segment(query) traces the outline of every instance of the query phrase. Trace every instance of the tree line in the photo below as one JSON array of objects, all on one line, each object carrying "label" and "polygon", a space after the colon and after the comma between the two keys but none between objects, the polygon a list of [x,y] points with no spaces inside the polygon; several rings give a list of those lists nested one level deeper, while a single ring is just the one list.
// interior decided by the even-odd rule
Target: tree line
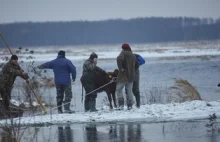
[{"label": "tree line", "polygon": [[[28,22],[22,23],[0,24],[0,32],[3,33],[8,42],[12,46],[49,46],[56,45],[60,46],[65,45],[75,45],[98,44],[116,44],[125,42],[132,43],[142,43],[163,42],[178,41],[201,40],[209,40],[220,39],[220,19],[204,18],[178,17],[167,18],[161,17],[150,17],[148,18],[139,18],[127,20],[117,19],[113,20],[97,21],[83,21],[61,22],[46,22],[38,23]],[[2,41],[0,41],[0,46],[4,45]]]}]

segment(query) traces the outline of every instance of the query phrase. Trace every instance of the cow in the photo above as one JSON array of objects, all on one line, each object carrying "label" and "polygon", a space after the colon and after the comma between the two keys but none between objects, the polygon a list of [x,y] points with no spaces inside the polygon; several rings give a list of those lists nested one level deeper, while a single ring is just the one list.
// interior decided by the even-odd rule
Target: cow
[{"label": "cow", "polygon": [[[117,107],[116,102],[116,98],[115,94],[116,88],[116,80],[119,70],[117,69],[115,69],[114,72],[109,72],[105,73],[96,71],[95,74],[95,78],[94,82],[97,90],[95,91],[98,93],[102,92],[106,92],[107,96],[108,96],[109,104],[110,109],[113,109],[112,102],[112,98],[113,100],[114,105],[115,109]],[[82,82],[81,80],[82,86],[84,86]]]}]

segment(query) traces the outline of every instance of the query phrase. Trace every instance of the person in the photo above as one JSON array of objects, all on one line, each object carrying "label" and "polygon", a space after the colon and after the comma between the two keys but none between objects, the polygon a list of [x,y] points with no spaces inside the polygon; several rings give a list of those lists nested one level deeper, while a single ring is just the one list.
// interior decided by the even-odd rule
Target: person
[{"label": "person", "polygon": [[[70,75],[72,75],[72,82],[74,82],[76,78],[76,68],[72,63],[70,60],[65,57],[65,51],[61,50],[60,50],[56,59],[53,60],[45,63],[39,66],[38,67],[38,68],[43,69],[53,69],[54,74],[55,78],[55,83],[57,94],[56,99],[57,101],[58,113],[63,113],[63,109],[62,106],[64,102],[64,106],[65,113],[73,113],[75,112],[70,109],[70,105],[72,97],[72,91],[71,80]],[[64,97],[64,92],[65,94],[65,100]],[[64,98],[64,101],[63,100]]]},{"label": "person", "polygon": [[[98,56],[97,54],[93,52],[90,56],[89,59],[86,60],[83,65],[83,73],[81,79],[81,81],[86,92],[86,94],[84,102],[84,106],[85,112],[89,111],[92,112],[97,111],[96,106],[96,104],[97,92],[94,91],[96,88],[94,80],[95,80],[95,73],[96,71],[106,73],[104,70],[97,66],[97,60]],[[92,92],[93,91],[95,92]]]},{"label": "person", "polygon": [[127,105],[128,109],[131,109],[133,104],[133,93],[132,91],[133,83],[135,80],[135,71],[138,67],[139,66],[135,56],[132,52],[131,48],[130,48],[129,44],[125,43],[122,46],[122,50],[118,57],[117,58],[117,64],[119,71],[119,73],[117,79],[116,92],[118,100],[119,109],[123,109],[124,107],[124,101],[122,89],[123,90],[124,86],[126,91]]},{"label": "person", "polygon": [[134,54],[136,57],[136,59],[139,65],[135,72],[135,79],[133,83],[133,87],[132,90],[136,100],[136,107],[139,108],[140,108],[140,98],[139,83],[140,76],[139,67],[144,64],[145,64],[145,61],[143,57],[142,57],[138,54]]},{"label": "person", "polygon": [[3,107],[7,110],[9,110],[9,108],[11,97],[11,93],[13,86],[15,80],[17,76],[19,76],[25,80],[27,80],[29,78],[28,73],[24,72],[21,68],[18,63],[18,56],[16,55],[12,55],[8,63],[5,64],[1,72],[0,79],[0,95],[1,93]]}]

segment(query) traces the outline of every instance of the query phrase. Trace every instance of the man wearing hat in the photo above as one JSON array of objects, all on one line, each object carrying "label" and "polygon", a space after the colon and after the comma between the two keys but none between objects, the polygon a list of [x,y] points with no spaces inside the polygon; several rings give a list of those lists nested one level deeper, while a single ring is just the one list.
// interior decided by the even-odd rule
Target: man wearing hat
[{"label": "man wearing hat", "polygon": [[83,65],[83,73],[81,79],[81,81],[84,86],[83,86],[85,90],[87,95],[85,97],[84,106],[85,112],[89,111],[92,112],[97,111],[96,108],[96,101],[97,93],[95,92],[91,92],[94,91],[96,89],[95,82],[94,84],[95,76],[95,71],[101,72],[105,73],[105,71],[100,68],[97,65],[96,67],[98,57],[96,53],[92,53],[89,58],[89,59],[86,60]]},{"label": "man wearing hat", "polygon": [[123,90],[124,86],[126,90],[127,105],[128,109],[131,109],[134,101],[133,100],[133,93],[132,91],[133,83],[135,80],[135,74],[136,68],[137,70],[139,66],[135,56],[132,52],[131,48],[130,48],[129,44],[125,43],[122,46],[122,50],[121,52],[117,58],[117,64],[119,71],[118,77],[117,78],[116,93],[118,100],[119,109],[123,109],[124,107],[124,99],[122,90]]},{"label": "man wearing hat", "polygon": [[[65,114],[66,113],[74,113],[74,111],[70,110],[70,105],[72,97],[72,90],[70,74],[72,78],[72,82],[74,82],[76,77],[76,69],[75,67],[70,60],[65,58],[65,51],[61,50],[60,50],[56,59],[53,60],[45,63],[39,66],[38,67],[38,68],[43,69],[53,69],[54,74],[55,78],[55,82],[57,94],[56,98],[57,100],[58,113],[63,113],[62,105],[64,105]],[[65,99],[63,102],[64,96],[64,92],[65,94]]]},{"label": "man wearing hat", "polygon": [[0,93],[1,95],[4,108],[8,110],[9,108],[11,96],[11,92],[13,87],[14,82],[17,76],[19,76],[25,80],[27,80],[29,78],[27,73],[22,70],[18,63],[18,56],[16,55],[12,55],[8,63],[6,63],[1,72],[0,79]]}]

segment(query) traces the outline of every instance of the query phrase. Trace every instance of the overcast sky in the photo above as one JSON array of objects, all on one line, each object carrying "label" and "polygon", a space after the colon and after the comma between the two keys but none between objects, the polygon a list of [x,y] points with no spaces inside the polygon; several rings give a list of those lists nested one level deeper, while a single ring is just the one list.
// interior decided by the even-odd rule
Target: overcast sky
[{"label": "overcast sky", "polygon": [[220,0],[0,0],[0,23],[24,22],[31,21],[37,22],[52,21],[65,21],[88,20],[92,21],[94,20],[117,19],[119,18],[126,19],[141,17],[163,16],[164,17],[186,16],[195,17],[205,17],[220,18]]}]

